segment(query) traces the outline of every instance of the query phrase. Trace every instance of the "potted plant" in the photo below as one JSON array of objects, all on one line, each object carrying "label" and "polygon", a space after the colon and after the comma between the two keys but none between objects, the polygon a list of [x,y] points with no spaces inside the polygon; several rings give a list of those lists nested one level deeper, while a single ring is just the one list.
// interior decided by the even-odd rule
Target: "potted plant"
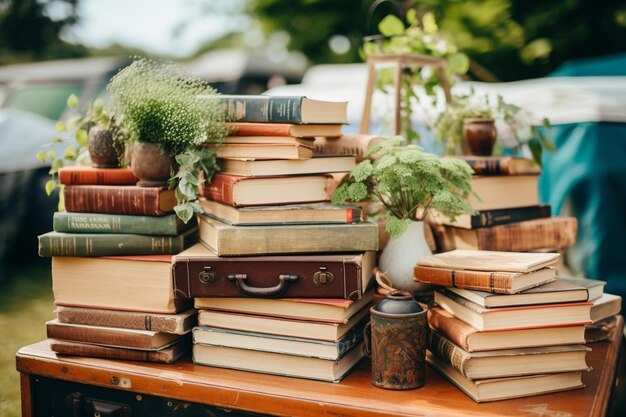
[{"label": "potted plant", "polygon": [[[217,92],[197,78],[186,75],[174,64],[158,62],[144,58],[138,58],[112,78],[107,88],[111,96],[111,103],[122,124],[129,133],[122,139],[131,150],[131,168],[140,181],[139,186],[161,186],[169,182],[169,186],[175,186],[178,204],[175,208],[177,215],[187,223],[195,213],[203,212],[196,200],[201,181],[209,180],[217,168],[214,151],[207,144],[217,144],[229,133],[224,123],[225,115],[217,100],[206,100]],[[203,179],[199,179],[199,174],[203,174]]]},{"label": "potted plant", "polygon": [[[123,137],[124,131],[110,111],[106,109],[102,100],[98,99],[88,105],[84,114],[78,112],[79,100],[77,96],[73,94],[67,98],[67,107],[77,112],[66,121],[57,121],[55,128],[58,133],[49,144],[45,145],[49,150],[40,150],[35,157],[42,162],[49,162],[51,166],[49,173],[52,178],[45,184],[46,191],[49,196],[55,188],[59,187],[58,178],[58,170],[65,165],[86,165],[90,164],[95,167],[119,167],[123,152],[123,147],[114,140],[114,136]],[[74,143],[69,143],[61,156],[52,149],[55,145],[64,143],[73,139]]]},{"label": "potted plant", "polygon": [[[427,13],[420,19],[415,9],[408,9],[405,18],[407,25],[399,18],[392,14],[387,16],[378,24],[380,35],[365,36],[361,53],[363,57],[367,57],[379,55],[399,55],[423,57],[432,57],[445,62],[445,70],[446,80],[442,80],[439,72],[428,66],[415,66],[404,68],[401,74],[400,85],[401,94],[400,105],[400,111],[402,123],[402,134],[408,142],[419,142],[420,137],[417,131],[412,127],[412,115],[416,105],[436,105],[439,99],[437,87],[441,87],[443,82],[453,83],[453,76],[465,74],[469,68],[469,59],[455,45],[448,41],[439,29],[432,13]],[[378,71],[377,88],[387,95],[395,82],[394,68],[385,68]],[[423,91],[430,99],[428,103],[421,103],[416,87],[421,87]]]},{"label": "potted plant", "polygon": [[423,221],[431,208],[453,218],[463,213],[470,213],[474,211],[466,199],[472,193],[470,184],[472,169],[463,161],[450,158],[440,158],[433,154],[423,152],[421,148],[415,145],[402,146],[403,139],[400,135],[388,139],[370,149],[366,154],[369,158],[358,164],[335,191],[332,197],[333,204],[342,204],[348,201],[368,201],[381,203],[385,210],[385,230],[391,237],[381,255],[379,267],[390,279],[395,289],[416,292],[424,286],[413,281],[413,267],[419,258],[432,254],[425,240]]},{"label": "potted plant", "polygon": [[[470,153],[476,155],[488,156],[492,154],[497,138],[496,123],[500,122],[507,128],[515,141],[513,151],[520,152],[525,145],[529,148],[535,162],[541,166],[541,155],[543,150],[554,151],[555,147],[543,130],[532,124],[529,115],[519,107],[505,102],[501,96],[497,96],[495,102],[486,95],[482,96],[476,95],[472,89],[469,94],[461,95],[454,95],[453,99],[437,117],[431,125],[436,139],[445,145],[446,154]],[[544,118],[543,123],[544,128],[549,128],[549,121]]]}]

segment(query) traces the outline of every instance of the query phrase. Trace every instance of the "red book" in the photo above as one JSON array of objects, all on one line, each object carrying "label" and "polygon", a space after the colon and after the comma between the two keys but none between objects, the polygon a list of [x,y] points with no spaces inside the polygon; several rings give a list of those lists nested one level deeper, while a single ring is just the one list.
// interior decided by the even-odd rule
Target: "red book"
[{"label": "red book", "polygon": [[319,202],[329,200],[326,190],[327,183],[331,176],[326,174],[320,175],[285,176],[251,177],[244,177],[218,173],[213,178],[210,184],[204,186],[204,195],[209,199],[235,207],[248,206]]},{"label": "red book", "polygon": [[236,122],[225,124],[231,129],[230,136],[280,136],[306,138],[311,138],[320,136],[325,137],[337,137],[341,136],[341,124],[317,124],[303,125],[276,123],[252,123]]},{"label": "red book", "polygon": [[175,191],[156,187],[120,186],[94,185],[71,185],[64,188],[65,209],[70,212],[101,213],[137,215],[160,216],[172,211],[176,203]]},{"label": "red book", "polygon": [[66,185],[135,185],[139,179],[132,173],[131,168],[96,168],[89,166],[70,166],[59,169],[59,183]]}]

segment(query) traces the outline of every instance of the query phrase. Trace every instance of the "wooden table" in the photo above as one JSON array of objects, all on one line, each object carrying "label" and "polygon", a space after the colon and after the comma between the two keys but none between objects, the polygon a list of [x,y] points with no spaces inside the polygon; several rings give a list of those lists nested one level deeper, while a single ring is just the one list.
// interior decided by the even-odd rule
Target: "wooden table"
[{"label": "wooden table", "polygon": [[[49,342],[45,341],[24,347],[17,352],[17,370],[21,372],[22,412],[24,417],[34,417],[37,405],[33,404],[38,378],[44,377],[142,394],[148,394],[172,399],[264,414],[296,416],[385,416],[389,415],[448,416],[534,416],[539,417],[602,416],[606,413],[615,378],[622,337],[618,337],[612,342],[600,342],[589,345],[594,349],[587,356],[588,363],[594,369],[583,377],[586,388],[557,393],[489,403],[477,404],[432,369],[427,368],[426,385],[418,389],[406,391],[391,391],[379,389],[370,384],[369,361],[364,361],[340,383],[336,384],[238,371],[195,365],[188,359],[169,365],[73,357],[57,357],[49,348]],[[620,334],[623,330],[623,320],[620,320]]]}]

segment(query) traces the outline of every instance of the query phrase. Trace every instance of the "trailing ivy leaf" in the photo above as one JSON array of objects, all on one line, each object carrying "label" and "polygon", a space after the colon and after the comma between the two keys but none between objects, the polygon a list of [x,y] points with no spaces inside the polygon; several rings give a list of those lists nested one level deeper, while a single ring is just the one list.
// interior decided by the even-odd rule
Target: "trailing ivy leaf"
[{"label": "trailing ivy leaf", "polygon": [[185,200],[192,200],[196,198],[197,196],[197,190],[198,192],[197,186],[189,182],[184,178],[179,182],[177,189],[178,188],[179,189],[181,193],[185,196]]},{"label": "trailing ivy leaf", "polygon": [[[437,32],[438,31],[438,27],[434,16],[433,13],[429,12],[425,13],[422,19],[422,23],[424,30],[425,33],[429,34],[433,34]],[[407,20],[408,18],[408,11],[407,13]]]},{"label": "trailing ivy leaf", "polygon": [[76,159],[77,153],[77,151],[75,147],[70,145],[70,146],[67,147],[64,152],[63,158],[72,160]]},{"label": "trailing ivy leaf", "polygon": [[175,196],[177,200],[177,202],[181,203],[186,201],[187,199],[186,195],[182,192],[178,186],[175,189]]},{"label": "trailing ivy leaf", "polygon": [[55,130],[60,133],[62,133],[66,131],[66,128],[64,122],[60,121],[57,121],[55,125]]},{"label": "trailing ivy leaf", "polygon": [[60,137],[57,136],[52,138],[52,142],[53,146],[54,144],[63,143],[63,139]]},{"label": "trailing ivy leaf", "polygon": [[393,15],[387,15],[379,24],[378,28],[379,28],[380,33],[386,36],[403,35],[405,28],[403,23],[397,16]]},{"label": "trailing ivy leaf", "polygon": [[71,94],[68,98],[66,103],[68,108],[77,108],[79,103],[79,99],[78,98],[75,94]]},{"label": "trailing ivy leaf", "polygon": [[52,192],[55,188],[56,187],[56,183],[54,180],[50,180],[46,182],[45,186],[45,190],[47,195],[50,196]]},{"label": "trailing ivy leaf", "polygon": [[88,134],[86,130],[84,129],[78,129],[76,132],[75,137],[77,144],[82,147],[88,144]]},{"label": "trailing ivy leaf", "polygon": [[175,205],[174,210],[179,218],[186,224],[190,221],[192,217],[194,212],[192,207],[191,207],[189,203],[182,203],[182,204]]},{"label": "trailing ivy leaf", "polygon": [[39,150],[36,155],[36,159],[43,163],[46,159],[46,152],[42,150]]},{"label": "trailing ivy leaf", "polygon": [[54,161],[56,157],[56,153],[52,150],[51,150],[46,153],[47,158],[51,160],[52,161]]},{"label": "trailing ivy leaf", "polygon": [[196,176],[190,172],[186,172],[183,178],[186,182],[190,183],[196,186],[198,185],[198,180]]},{"label": "trailing ivy leaf", "polygon": [[203,214],[205,212],[200,205],[196,201],[192,201],[188,203],[195,213]]}]

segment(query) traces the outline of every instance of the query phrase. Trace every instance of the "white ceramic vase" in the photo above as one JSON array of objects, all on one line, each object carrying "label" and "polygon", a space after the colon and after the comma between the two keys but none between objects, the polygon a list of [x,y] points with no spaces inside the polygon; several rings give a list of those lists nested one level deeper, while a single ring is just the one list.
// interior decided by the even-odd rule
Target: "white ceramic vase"
[{"label": "white ceramic vase", "polygon": [[407,291],[413,294],[425,289],[429,286],[413,281],[413,273],[416,262],[421,258],[433,254],[427,243],[424,232],[424,221],[412,221],[405,232],[401,236],[392,238],[389,240],[382,253],[379,260],[379,267],[380,271],[386,274],[395,289]]}]

